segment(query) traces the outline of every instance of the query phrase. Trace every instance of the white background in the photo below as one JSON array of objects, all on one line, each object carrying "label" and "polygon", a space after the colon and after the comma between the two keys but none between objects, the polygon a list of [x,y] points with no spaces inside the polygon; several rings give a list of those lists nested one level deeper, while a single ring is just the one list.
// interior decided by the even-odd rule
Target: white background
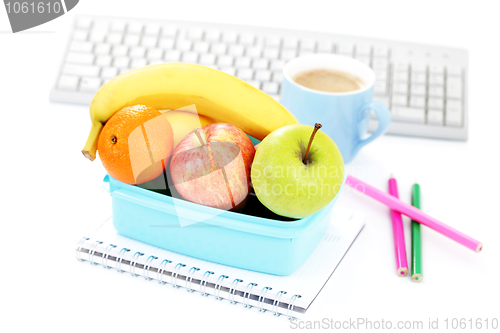
[{"label": "white background", "polygon": [[290,325],[283,316],[279,318],[235,305],[164,286],[77,261],[73,250],[77,241],[110,214],[110,197],[101,187],[104,170],[97,159],[93,164],[80,155],[90,127],[88,107],[50,103],[48,98],[67,40],[67,33],[76,14],[93,14],[233,23],[313,30],[466,48],[470,54],[469,80],[470,140],[462,142],[386,136],[365,147],[347,170],[383,190],[391,173],[398,177],[401,198],[409,201],[411,185],[416,178],[422,186],[422,208],[430,214],[484,242],[484,251],[477,254],[428,229],[423,230],[423,254],[424,280],[420,285],[396,276],[389,213],[387,208],[368,198],[344,194],[336,204],[362,211],[367,215],[367,226],[307,313],[305,320],[365,318],[372,321],[422,320],[427,328],[428,318],[438,319],[442,331],[445,318],[499,318],[499,172],[499,143],[500,113],[499,102],[500,27],[494,2],[422,1],[215,1],[112,1],[82,0],[69,14],[23,33],[11,34],[5,10],[0,9],[0,116],[1,182],[0,280],[2,310],[0,323],[1,331],[101,332],[108,331],[240,331],[245,332],[290,330]]}]

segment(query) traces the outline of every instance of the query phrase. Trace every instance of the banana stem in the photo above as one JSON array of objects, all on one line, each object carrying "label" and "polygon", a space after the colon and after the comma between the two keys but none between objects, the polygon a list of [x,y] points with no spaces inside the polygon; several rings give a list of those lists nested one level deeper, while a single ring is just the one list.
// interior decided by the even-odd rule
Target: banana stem
[{"label": "banana stem", "polygon": [[83,155],[91,161],[94,161],[96,157],[98,139],[100,134],[103,127],[103,123],[99,122],[94,123],[93,121],[91,128],[87,141],[82,151]]}]

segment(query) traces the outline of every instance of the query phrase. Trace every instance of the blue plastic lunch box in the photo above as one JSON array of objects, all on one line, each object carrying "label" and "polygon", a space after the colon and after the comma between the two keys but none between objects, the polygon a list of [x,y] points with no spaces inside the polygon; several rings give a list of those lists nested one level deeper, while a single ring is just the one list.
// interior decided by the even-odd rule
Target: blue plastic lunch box
[{"label": "blue plastic lunch box", "polygon": [[[299,220],[283,221],[252,216],[236,212],[225,211],[179,199],[136,186],[123,183],[107,175],[104,180],[112,197],[112,205],[113,223],[119,234],[161,248],[189,256],[230,266],[276,275],[287,275],[292,273],[302,265],[315,249],[324,235],[329,223],[332,208],[340,192],[329,205],[313,215]],[[177,212],[181,208],[188,216],[199,222],[181,227]]]}]

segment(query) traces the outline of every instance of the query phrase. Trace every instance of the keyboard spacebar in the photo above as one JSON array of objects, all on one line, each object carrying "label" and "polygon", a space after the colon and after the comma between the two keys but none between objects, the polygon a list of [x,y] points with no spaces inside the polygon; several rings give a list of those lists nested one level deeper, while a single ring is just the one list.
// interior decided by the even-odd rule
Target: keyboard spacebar
[{"label": "keyboard spacebar", "polygon": [[396,106],[392,108],[392,119],[395,121],[399,121],[419,123],[425,123],[425,110],[423,109],[418,108],[400,107]]}]

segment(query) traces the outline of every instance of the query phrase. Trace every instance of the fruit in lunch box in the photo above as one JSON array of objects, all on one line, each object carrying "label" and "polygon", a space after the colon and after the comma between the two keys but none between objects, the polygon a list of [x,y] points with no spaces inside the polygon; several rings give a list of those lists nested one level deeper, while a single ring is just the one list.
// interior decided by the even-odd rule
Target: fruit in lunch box
[{"label": "fruit in lunch box", "polygon": [[163,63],[165,64],[152,65],[130,71],[116,77],[101,87],[93,98],[90,108],[92,126],[88,139],[82,152],[90,160],[95,160],[97,145],[97,139],[104,124],[116,111],[127,106],[139,104],[149,105],[159,110],[174,110],[188,105],[195,104],[199,114],[206,116],[218,122],[230,123],[235,125],[256,139],[261,140],[274,130],[286,125],[299,123],[296,119],[288,110],[275,100],[258,89],[239,79],[224,72],[200,65],[183,63]]},{"label": "fruit in lunch box", "polygon": [[99,155],[103,165],[111,177],[128,184],[140,184],[151,180],[159,176],[168,164],[169,159],[173,150],[173,131],[166,117],[156,109],[142,105],[136,105],[130,107],[126,107],[115,113],[105,124],[99,136],[98,144]]},{"label": "fruit in lunch box", "polygon": [[257,197],[263,205],[278,215],[294,218],[303,218],[315,213],[329,204],[337,194],[343,182],[344,176],[344,165],[342,156],[337,146],[331,138],[319,129],[322,125],[318,124],[314,127],[307,125],[298,124],[283,127],[271,133],[260,143],[255,155],[251,170],[251,181]]},{"label": "fruit in lunch box", "polygon": [[185,137],[177,146],[172,156],[170,164],[170,174],[175,188],[183,198],[192,202],[226,210],[238,210],[244,206],[250,189],[250,168],[255,152],[254,146],[248,136],[240,129],[232,124],[224,123],[217,123],[196,129]]}]

